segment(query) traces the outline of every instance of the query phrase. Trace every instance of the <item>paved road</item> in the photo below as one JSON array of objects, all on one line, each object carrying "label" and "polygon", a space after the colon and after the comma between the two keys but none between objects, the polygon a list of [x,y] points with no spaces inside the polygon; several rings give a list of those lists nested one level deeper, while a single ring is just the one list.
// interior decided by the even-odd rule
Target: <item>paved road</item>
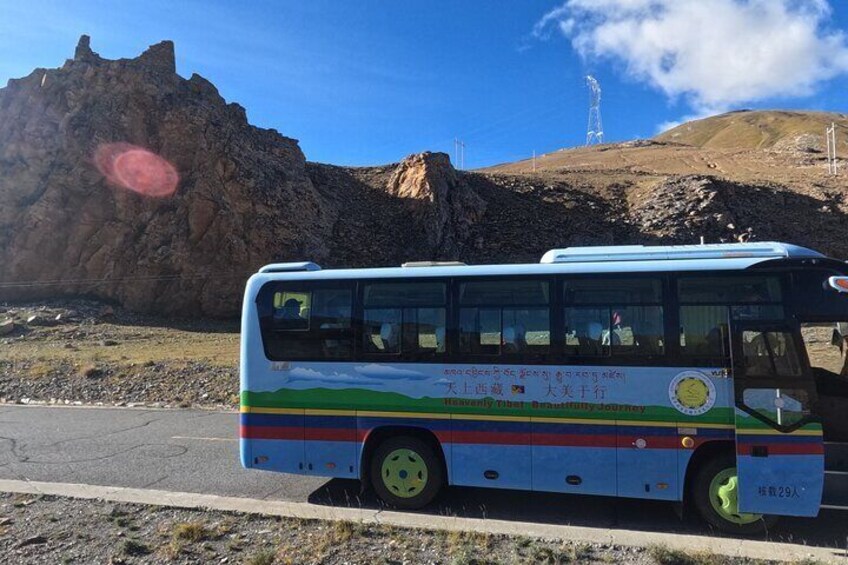
[{"label": "paved road", "polygon": [[[377,507],[378,503],[371,494],[360,495],[359,482],[286,475],[241,469],[238,459],[237,414],[231,413],[185,410],[162,410],[5,406],[0,407],[0,479],[10,479],[144,488],[271,500]],[[430,512],[438,514],[650,531],[710,533],[698,524],[680,521],[668,503],[595,497],[452,487]],[[783,519],[770,538],[814,545],[845,548],[848,543],[848,512],[824,511],[817,519]]]}]

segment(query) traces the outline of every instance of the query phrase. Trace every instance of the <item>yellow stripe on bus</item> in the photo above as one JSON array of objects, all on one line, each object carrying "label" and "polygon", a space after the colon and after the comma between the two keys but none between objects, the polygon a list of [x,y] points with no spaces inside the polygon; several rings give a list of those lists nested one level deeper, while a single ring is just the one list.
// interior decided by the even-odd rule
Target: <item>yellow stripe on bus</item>
[{"label": "yellow stripe on bus", "polygon": [[451,414],[447,413],[432,413],[410,412],[397,412],[375,411],[357,411],[357,416],[368,417],[407,418],[428,419],[442,419],[446,420],[451,418]]},{"label": "yellow stripe on bus", "polygon": [[790,433],[782,432],[778,430],[770,429],[737,429],[737,435],[774,435],[797,436],[822,436],[822,430],[797,430]]},{"label": "yellow stripe on bus", "polygon": [[546,417],[530,417],[531,422],[560,424],[578,424],[601,425],[616,425],[616,420],[605,420],[583,419],[566,418]]},{"label": "yellow stripe on bus", "polygon": [[356,416],[357,412],[354,410],[345,410],[323,409],[305,409],[304,412],[305,415],[318,416]]},{"label": "yellow stripe on bus", "polygon": [[[318,416],[347,416],[446,420],[450,419],[480,421],[529,422],[559,424],[582,424],[587,425],[663,427],[683,427],[713,429],[733,429],[735,425],[729,424],[650,421],[544,417],[438,413],[412,412],[368,411],[317,409],[269,408],[262,407],[240,406],[241,413],[305,415]],[[757,434],[782,434],[776,430],[739,430],[738,433]],[[801,431],[793,432],[797,435],[821,435],[820,431]]]},{"label": "yellow stripe on bus", "polygon": [[518,416],[511,416],[485,415],[487,416],[470,414],[450,414],[451,419],[464,420],[500,421],[526,422],[530,422],[530,417]]},{"label": "yellow stripe on bus", "polygon": [[304,413],[304,409],[280,408],[274,408],[254,407],[242,405],[240,408],[241,413],[273,414],[280,414],[301,415]]}]

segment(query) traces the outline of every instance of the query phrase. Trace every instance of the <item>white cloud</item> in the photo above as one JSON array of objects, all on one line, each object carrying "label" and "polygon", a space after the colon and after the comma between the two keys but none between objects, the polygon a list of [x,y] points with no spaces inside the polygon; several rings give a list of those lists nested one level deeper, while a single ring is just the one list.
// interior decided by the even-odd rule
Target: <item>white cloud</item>
[{"label": "white cloud", "polygon": [[832,15],[827,0],[568,0],[542,17],[533,28],[533,36],[544,40],[555,28],[570,39],[575,50],[586,60],[600,59],[622,64],[628,76],[657,88],[673,100],[682,96],[699,117],[747,103],[778,97],[800,97],[812,95],[821,83],[848,71],[848,46],[844,32],[826,27]]}]

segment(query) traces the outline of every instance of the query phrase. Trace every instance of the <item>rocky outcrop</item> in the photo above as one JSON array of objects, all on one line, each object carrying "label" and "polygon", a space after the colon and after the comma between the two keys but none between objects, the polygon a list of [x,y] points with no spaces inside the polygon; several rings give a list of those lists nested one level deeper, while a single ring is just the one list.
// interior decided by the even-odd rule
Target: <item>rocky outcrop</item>
[{"label": "rocky outcrop", "polygon": [[[176,74],[172,42],[155,44],[136,59],[106,60],[94,53],[84,35],[73,58],[57,69],[40,69],[0,90],[0,299],[83,294],[114,300],[136,310],[205,315],[230,315],[236,312],[245,277],[264,262],[308,258],[320,260],[328,256],[327,244],[334,217],[333,207],[321,199],[307,174],[304,156],[295,140],[249,125],[243,107],[225,102],[211,83],[196,74],[187,80]],[[149,189],[169,176],[157,169],[169,163],[178,177],[172,194],[153,194]],[[124,169],[114,176],[98,167],[105,147],[111,164],[120,159]]]},{"label": "rocky outcrop", "polygon": [[412,214],[413,229],[425,236],[424,247],[419,251],[428,256],[457,254],[471,233],[472,226],[482,218],[485,211],[485,202],[463,180],[451,164],[448,154],[426,152],[409,156],[400,163],[390,177],[386,189],[389,194],[405,200]]}]

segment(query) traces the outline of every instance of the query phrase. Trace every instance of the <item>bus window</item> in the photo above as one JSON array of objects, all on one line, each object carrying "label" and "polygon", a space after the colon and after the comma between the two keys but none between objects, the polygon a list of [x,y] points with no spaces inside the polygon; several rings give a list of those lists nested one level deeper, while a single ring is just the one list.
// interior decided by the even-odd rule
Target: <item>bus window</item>
[{"label": "bus window", "polygon": [[684,354],[693,356],[722,358],[729,357],[729,324],[727,307],[723,306],[703,305],[691,306],[683,304],[680,308],[680,318],[681,332],[680,341],[681,349]]},{"label": "bus window", "polygon": [[743,304],[781,303],[782,298],[780,280],[774,276],[738,276],[724,277],[712,276],[710,277],[688,277],[679,279],[679,299],[681,303],[693,304],[718,304],[722,305]]},{"label": "bus window", "polygon": [[313,288],[306,283],[298,288],[278,288],[270,294],[270,306],[260,304],[262,331],[266,354],[272,360],[329,359],[346,359],[351,357],[353,344],[351,318],[353,292],[351,288]]},{"label": "bus window", "polygon": [[796,350],[791,334],[780,332],[767,332],[755,330],[744,330],[742,337],[742,352],[745,359],[746,375],[753,377],[796,377],[801,375],[801,369]]},{"label": "bus window", "polygon": [[604,339],[609,333],[609,310],[587,307],[582,308],[565,308],[565,315],[566,354],[576,356],[609,356],[609,341]]},{"label": "bus window", "polygon": [[403,314],[404,324],[403,331],[405,351],[413,351],[435,353],[444,353],[446,336],[446,313],[445,308],[420,308],[416,309],[406,309]]},{"label": "bus window", "polygon": [[550,346],[549,282],[543,280],[517,279],[508,280],[464,282],[460,284],[460,310],[459,315],[460,351],[467,354],[492,355],[531,355],[548,353]]},{"label": "bus window", "polygon": [[284,291],[274,293],[273,300],[273,321],[275,330],[309,330],[309,316],[311,300],[311,292],[300,292]]},{"label": "bus window", "polygon": [[781,284],[779,277],[762,275],[752,276],[733,276],[685,277],[678,280],[678,294],[680,305],[680,342],[681,352],[684,356],[729,359],[729,320],[782,320],[785,316],[782,300]]},{"label": "bus window", "polygon": [[564,281],[565,350],[567,355],[589,357],[662,355],[664,351],[664,330],[662,300],[662,283],[659,279],[639,278],[610,278],[606,279],[587,278]]},{"label": "bus window", "polygon": [[399,354],[401,345],[402,315],[401,309],[366,309],[364,312],[363,327],[365,339],[365,351],[393,354]]},{"label": "bus window", "polygon": [[363,302],[363,330],[364,352],[372,354],[426,356],[445,353],[446,336],[446,298],[447,288],[444,282],[386,282],[369,284],[364,287]]}]

